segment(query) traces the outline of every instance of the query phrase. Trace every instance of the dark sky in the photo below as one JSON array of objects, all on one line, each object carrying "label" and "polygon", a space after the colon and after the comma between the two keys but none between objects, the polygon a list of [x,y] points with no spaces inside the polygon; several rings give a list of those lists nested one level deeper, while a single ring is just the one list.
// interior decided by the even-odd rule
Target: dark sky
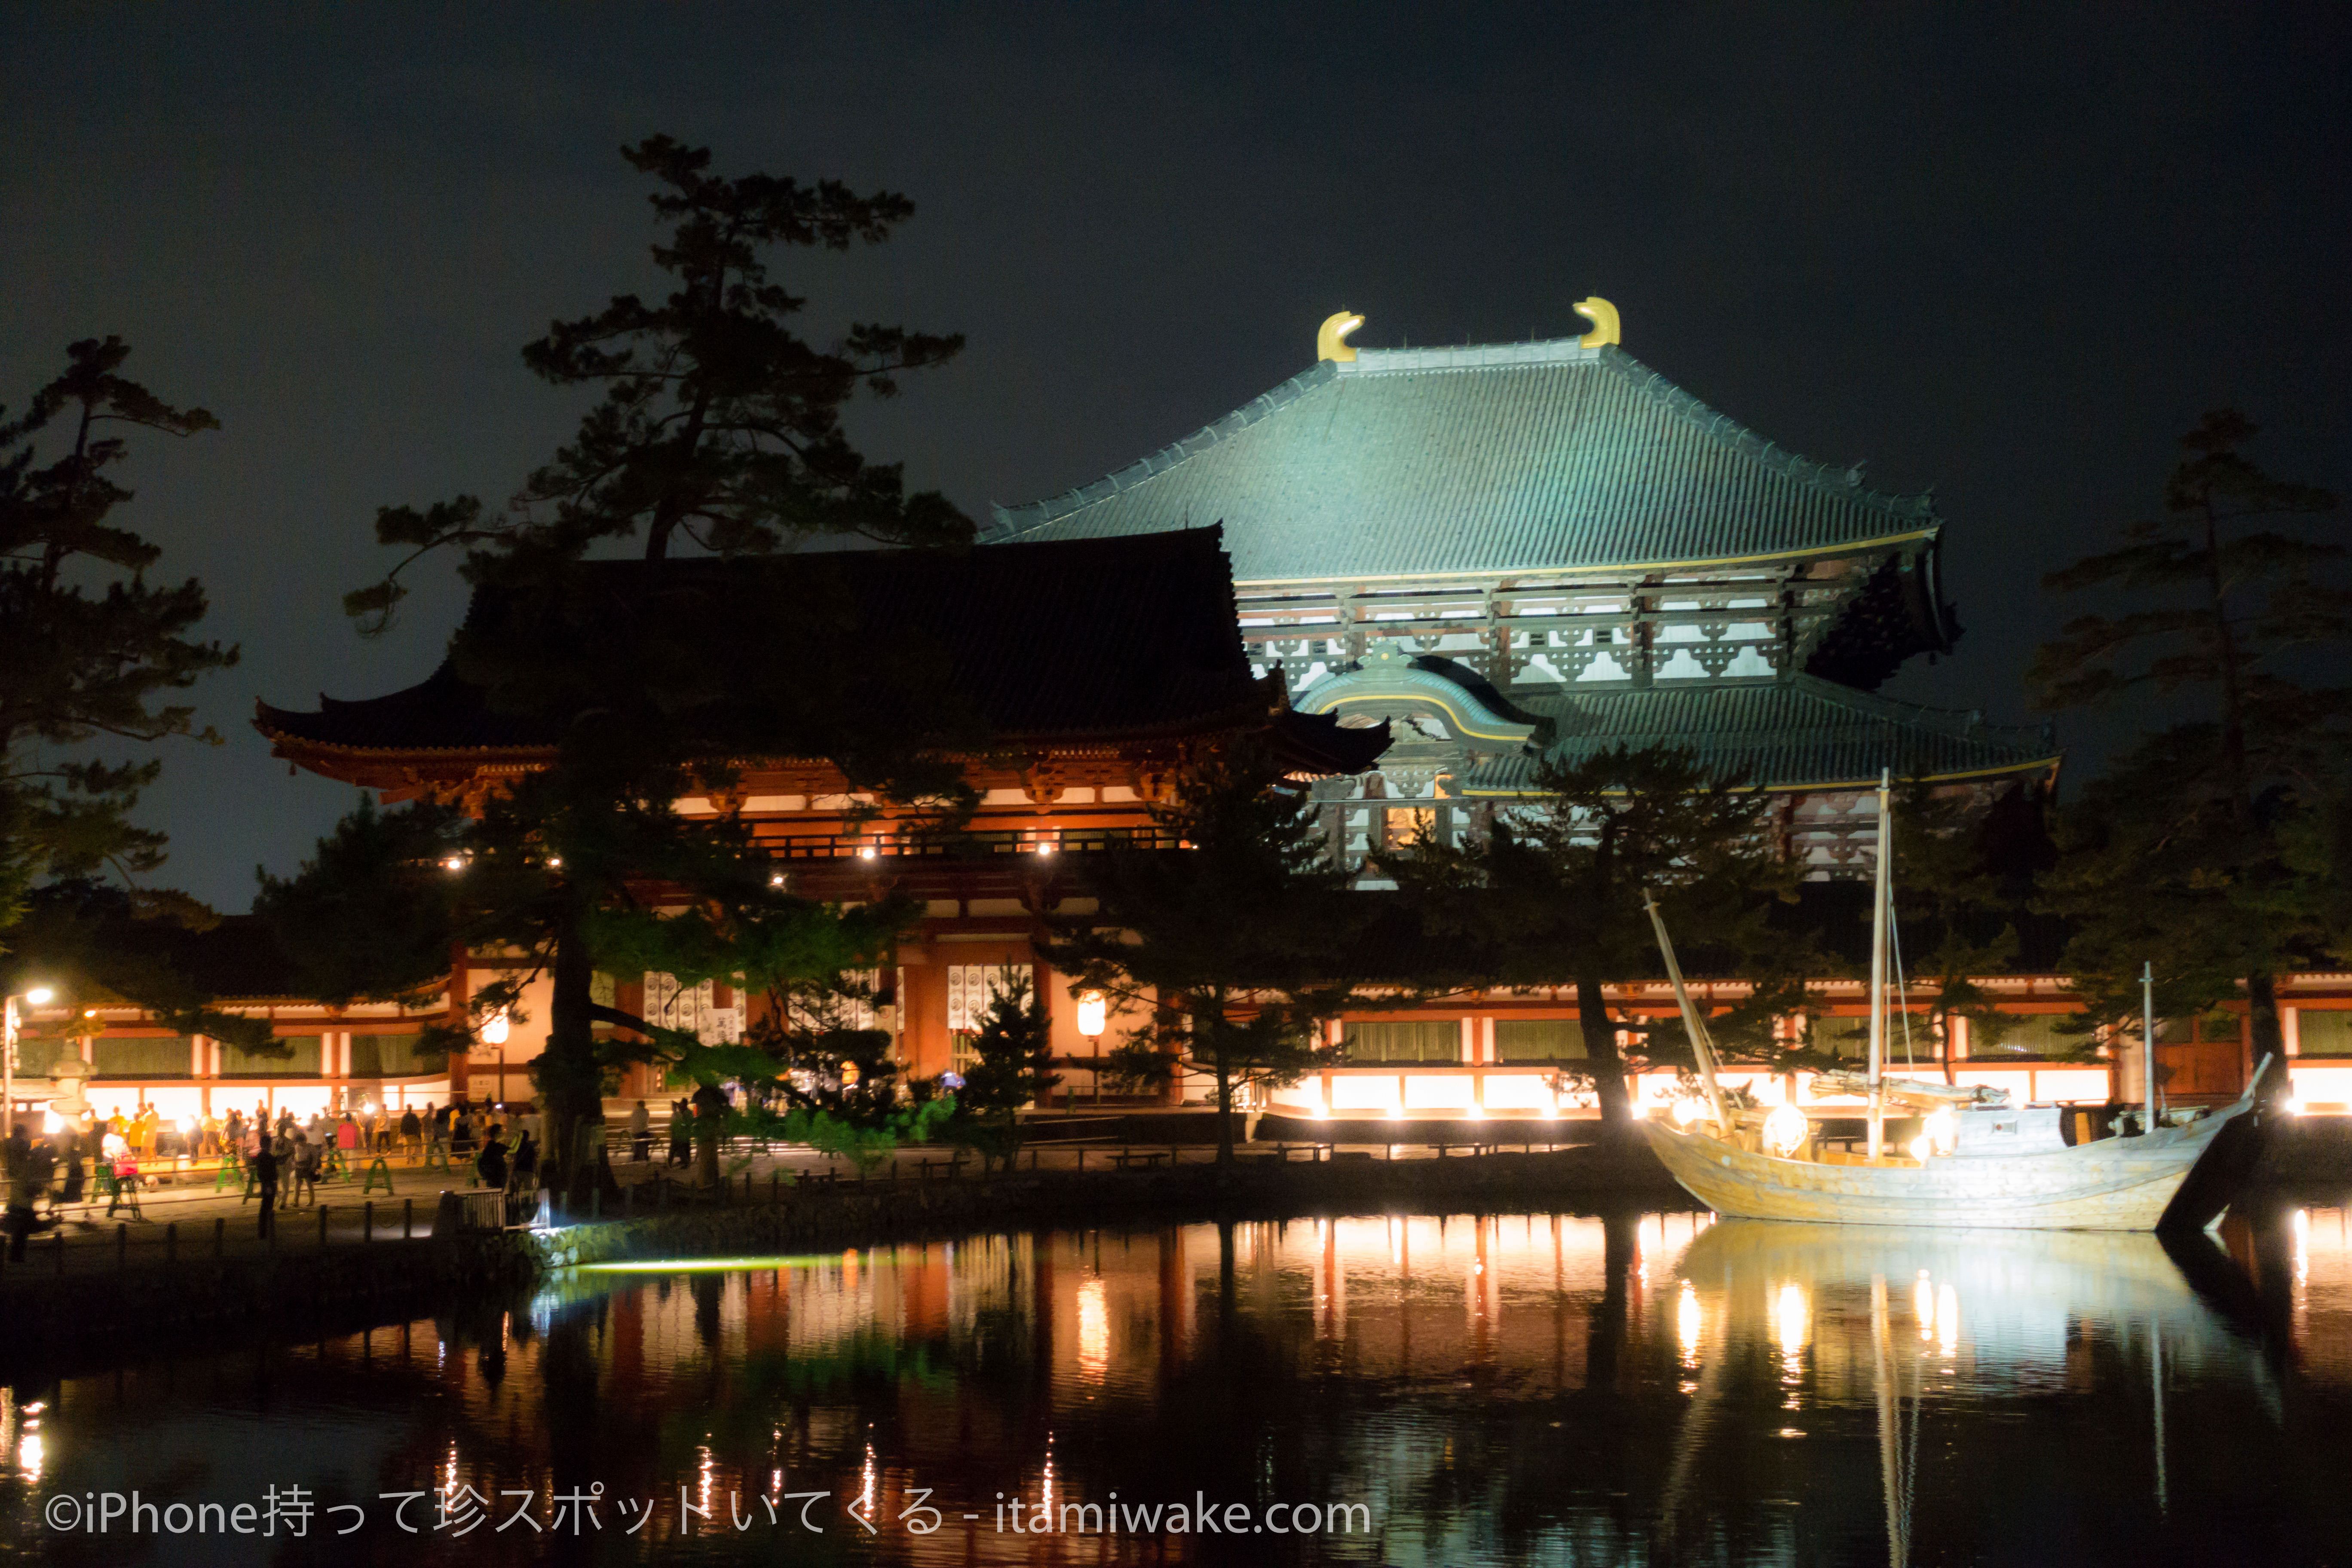
[{"label": "dark sky", "polygon": [[[2268,428],[2258,456],[2277,473],[2349,484],[2346,24],[2321,8],[2126,6],[2022,21],[2026,7],[1612,5],[1607,7],[653,5],[218,6],[173,5],[11,6],[0,27],[0,401],[19,404],[76,336],[123,333],[149,385],[218,414],[224,432],[138,458],[133,519],[212,590],[214,634],[244,645],[245,662],[200,691],[224,748],[174,747],[152,816],[173,834],[175,879],[226,908],[246,907],[255,863],[289,870],[354,794],[272,762],[247,721],[257,695],[290,706],[404,686],[431,668],[460,604],[446,574],[387,642],[359,643],[336,601],[383,566],[368,531],[375,507],[472,491],[499,500],[566,432],[580,405],[528,376],[516,351],[549,321],[649,283],[643,185],[614,149],[657,130],[715,147],[723,170],[835,176],[912,195],[918,219],[884,249],[787,264],[822,331],[855,316],[968,332],[964,358],[855,423],[861,440],[973,510],[1080,484],[1215,417],[1311,363],[1316,323],[1341,306],[1368,315],[1359,343],[1489,342],[1581,331],[1570,304],[1598,292],[1622,307],[1628,351],[1767,437],[1821,459],[1865,459],[1881,487],[1936,487],[1966,639],[1957,658],[1900,678],[1896,694],[2023,719],[2022,661],[2063,615],[2037,578],[2150,504],[2178,435],[2207,406],[2239,403]],[[2079,770],[2105,731],[2070,721]]]}]

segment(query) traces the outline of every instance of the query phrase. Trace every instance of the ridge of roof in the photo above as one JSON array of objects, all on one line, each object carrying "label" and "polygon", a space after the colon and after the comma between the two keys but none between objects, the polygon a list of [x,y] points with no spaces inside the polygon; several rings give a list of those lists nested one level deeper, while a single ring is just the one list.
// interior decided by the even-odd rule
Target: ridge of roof
[{"label": "ridge of roof", "polygon": [[[1791,788],[1869,781],[1884,766],[1904,775],[1951,778],[2013,773],[2056,763],[2060,755],[2054,725],[1990,724],[1979,710],[1938,709],[1856,690],[1813,676],[1796,674],[1773,680],[1681,682],[1649,687],[1514,694],[1514,701],[1551,724],[1546,755],[1569,758],[1620,744],[1675,743],[1746,769],[1761,788]],[[1467,794],[1525,794],[1538,757],[1530,750],[1481,764],[1463,783]]]},{"label": "ridge of roof", "polygon": [[1360,349],[1354,362],[1323,361],[1218,419],[1087,485],[1024,503],[991,502],[992,524],[982,531],[981,542],[1001,545],[1123,493],[1181,465],[1328,385],[1389,377],[1552,368],[1612,371],[1654,406],[1685,423],[1714,445],[1845,502],[1870,507],[1912,526],[1939,526],[1931,488],[1915,495],[1879,490],[1864,483],[1860,463],[1842,468],[1780,446],[1711,405],[1615,344],[1588,348],[1572,337],[1524,342],[1419,349]]},{"label": "ridge of roof", "polygon": [[1095,481],[1030,502],[1012,504],[991,501],[992,525],[981,532],[981,542],[994,545],[1014,542],[1039,542],[1012,538],[1019,531],[1054,521],[1096,502],[1116,495],[1169,469],[1298,400],[1315,388],[1337,379],[1339,362],[1325,361],[1264,393],[1220,418]]},{"label": "ridge of roof", "polygon": [[[1218,529],[1209,528],[1041,542],[977,553],[875,549],[748,558],[692,557],[656,563],[624,559],[585,562],[586,576],[618,587],[647,572],[683,585],[735,569],[758,574],[820,573],[841,582],[857,626],[927,650],[991,744],[1049,741],[1076,745],[1156,740],[1262,719],[1268,709],[1238,637],[1228,563]],[[511,757],[551,749],[558,736],[547,718],[502,711],[446,657],[422,681],[377,697],[350,700],[323,696],[309,713],[257,701],[255,725],[275,743],[340,753]],[[477,588],[466,616],[468,627],[497,615],[495,591]]]}]

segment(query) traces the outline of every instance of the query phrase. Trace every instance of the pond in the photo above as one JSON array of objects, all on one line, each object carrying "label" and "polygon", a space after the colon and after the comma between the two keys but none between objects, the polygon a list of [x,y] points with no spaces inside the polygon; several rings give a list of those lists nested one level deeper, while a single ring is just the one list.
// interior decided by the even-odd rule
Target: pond
[{"label": "pond", "polygon": [[1920,1232],[1721,1222],[1695,1214],[1365,1215],[989,1236],[821,1256],[698,1260],[574,1271],[519,1297],[316,1342],[158,1357],[0,1394],[0,1553],[51,1563],[2341,1563],[2352,1548],[2352,1252],[2344,1209],[2283,1207],[2213,1243],[2119,1236]]}]

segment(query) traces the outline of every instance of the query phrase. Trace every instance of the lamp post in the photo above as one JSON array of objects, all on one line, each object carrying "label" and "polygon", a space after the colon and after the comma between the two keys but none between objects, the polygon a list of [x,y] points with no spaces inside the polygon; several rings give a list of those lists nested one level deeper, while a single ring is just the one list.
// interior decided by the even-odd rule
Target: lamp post
[{"label": "lamp post", "polygon": [[478,1032],[483,1042],[493,1045],[498,1048],[498,1088],[496,1099],[500,1102],[504,1101],[506,1071],[505,1048],[509,1034],[509,1023],[506,1011],[500,1010],[483,1021]]},{"label": "lamp post", "polygon": [[13,1136],[15,1129],[14,1077],[17,1060],[20,1023],[19,1001],[37,1006],[47,1004],[55,993],[47,986],[35,986],[18,994],[9,994],[0,1005],[0,1140]]},{"label": "lamp post", "polygon": [[1095,1103],[1099,1110],[1101,1102],[1100,1038],[1107,1026],[1107,1003],[1104,994],[1097,991],[1086,991],[1076,997],[1076,1023],[1079,1033],[1090,1041],[1093,1047],[1093,1084]]}]

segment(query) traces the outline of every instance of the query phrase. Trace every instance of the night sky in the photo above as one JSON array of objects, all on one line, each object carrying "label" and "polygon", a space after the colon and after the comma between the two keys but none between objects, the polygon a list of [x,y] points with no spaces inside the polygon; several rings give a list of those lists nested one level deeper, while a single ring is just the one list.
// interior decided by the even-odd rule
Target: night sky
[{"label": "night sky", "polygon": [[[136,346],[129,373],[222,418],[220,434],[141,445],[131,519],[212,590],[211,634],[244,645],[245,662],[199,691],[225,747],[174,746],[149,816],[174,837],[171,879],[228,910],[247,907],[256,863],[288,871],[355,795],[273,761],[248,721],[257,695],[289,706],[400,688],[429,670],[461,606],[453,572],[438,572],[390,639],[362,644],[337,601],[383,566],[369,531],[375,507],[472,491],[497,501],[567,433],[583,403],[529,376],[517,350],[549,321],[652,285],[644,185],[614,150],[656,131],[713,146],[722,171],[827,175],[908,194],[919,216],[883,249],[785,262],[818,336],[854,317],[968,332],[966,355],[854,421],[860,440],[972,512],[1081,484],[1216,417],[1312,363],[1316,323],[1342,306],[1367,314],[1360,345],[1507,341],[1582,331],[1570,303],[1596,292],[1621,306],[1628,352],[1768,437],[1822,460],[1866,460],[1879,488],[1936,490],[1965,638],[1955,659],[1906,672],[1894,694],[2024,720],[2023,661],[2066,613],[2037,579],[2151,506],[2178,436],[2207,407],[2237,403],[2268,429],[2256,456],[2279,474],[2351,487],[2345,22],[2315,7],[2134,7],[2021,25],[2010,7],[1185,7],[662,5],[271,7],[173,5],[10,6],[0,26],[0,402],[19,405],[77,337],[120,332]],[[2069,719],[2074,777],[2117,731]]]}]

